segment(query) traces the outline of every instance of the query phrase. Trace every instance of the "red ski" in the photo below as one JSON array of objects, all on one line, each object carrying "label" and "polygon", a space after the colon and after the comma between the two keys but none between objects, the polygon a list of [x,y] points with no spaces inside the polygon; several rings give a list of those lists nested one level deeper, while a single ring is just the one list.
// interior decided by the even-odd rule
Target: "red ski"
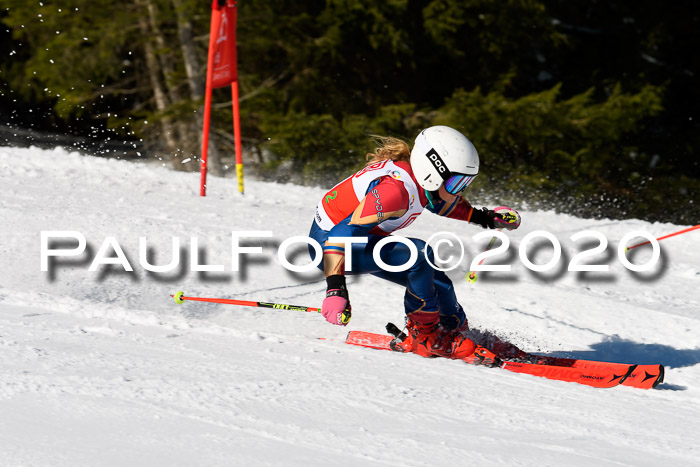
[{"label": "red ski", "polygon": [[[504,359],[498,366],[503,369],[518,373],[524,373],[556,380],[572,382],[600,388],[606,388],[621,385],[645,389],[653,388],[663,381],[665,368],[661,365],[637,365],[552,357],[544,357],[531,355],[533,362],[527,362],[511,361]],[[360,331],[350,331],[346,339],[346,343],[364,347],[385,350],[391,350],[390,344],[394,337],[390,335],[379,334]],[[480,363],[477,358],[463,361],[473,364]]]}]

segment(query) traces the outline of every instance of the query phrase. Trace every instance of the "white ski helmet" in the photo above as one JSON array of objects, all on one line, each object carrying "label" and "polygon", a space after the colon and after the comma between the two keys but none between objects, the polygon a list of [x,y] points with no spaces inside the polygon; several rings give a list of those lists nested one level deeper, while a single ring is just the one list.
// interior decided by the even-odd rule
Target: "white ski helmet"
[{"label": "white ski helmet", "polygon": [[[434,126],[421,131],[417,137],[410,158],[410,163],[418,184],[427,191],[437,191],[443,183],[454,177],[450,184],[454,184],[458,192],[464,189],[472,181],[478,173],[479,167],[479,159],[477,151],[473,144],[460,132],[447,126]],[[458,180],[455,176],[462,176]]]}]

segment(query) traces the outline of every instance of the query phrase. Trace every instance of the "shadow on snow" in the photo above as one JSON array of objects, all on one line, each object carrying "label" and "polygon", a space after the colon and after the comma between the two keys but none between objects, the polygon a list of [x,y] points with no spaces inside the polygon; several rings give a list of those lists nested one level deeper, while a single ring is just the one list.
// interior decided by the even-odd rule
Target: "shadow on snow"
[{"label": "shadow on snow", "polygon": [[660,363],[669,368],[678,368],[692,366],[700,363],[700,348],[690,349],[677,349],[671,346],[660,344],[643,344],[613,336],[591,346],[591,350],[568,352],[566,356],[572,358],[595,360],[601,360],[619,363],[652,364]]}]

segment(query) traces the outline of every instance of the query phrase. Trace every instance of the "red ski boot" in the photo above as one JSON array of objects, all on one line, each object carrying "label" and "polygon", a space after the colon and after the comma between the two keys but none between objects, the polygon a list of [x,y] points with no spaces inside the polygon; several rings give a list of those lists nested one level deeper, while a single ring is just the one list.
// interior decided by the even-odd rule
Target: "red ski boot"
[{"label": "red ski boot", "polygon": [[432,347],[433,354],[448,358],[462,358],[472,354],[475,348],[474,344],[471,340],[464,337],[464,332],[468,330],[468,326],[466,322],[460,327],[453,329],[447,329],[442,326],[439,327],[436,339]]},{"label": "red ski boot", "polygon": [[482,364],[488,366],[495,366],[499,364],[499,360],[495,354],[486,348],[477,345],[465,335],[468,330],[466,322],[462,327],[456,329],[448,330],[441,327],[438,332],[438,334],[432,349],[434,354],[448,358],[459,359],[474,364]]},{"label": "red ski boot", "polygon": [[401,352],[412,352],[424,357],[430,357],[437,356],[432,350],[433,345],[437,336],[439,327],[439,322],[436,316],[435,320],[426,322],[419,322],[409,319],[407,323],[407,337],[402,341],[397,338],[392,341],[390,345],[393,350]]},{"label": "red ski boot", "polygon": [[441,327],[438,319],[425,322],[418,322],[409,318],[407,325],[407,335],[403,341],[398,337],[390,342],[391,350],[402,352],[412,352],[424,357],[441,357],[455,359],[459,359],[472,364],[482,364],[488,366],[496,366],[501,362],[494,353],[483,347],[477,345],[462,333],[469,328],[465,325],[460,328],[451,330],[447,330]]}]

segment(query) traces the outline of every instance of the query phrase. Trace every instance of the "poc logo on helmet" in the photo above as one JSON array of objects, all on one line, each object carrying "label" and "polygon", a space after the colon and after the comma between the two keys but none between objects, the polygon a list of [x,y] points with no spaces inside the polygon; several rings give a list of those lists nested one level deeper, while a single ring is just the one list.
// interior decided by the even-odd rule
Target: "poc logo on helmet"
[{"label": "poc logo on helmet", "polygon": [[431,161],[433,165],[438,171],[440,174],[444,173],[447,169],[444,164],[442,160],[435,150],[436,149],[431,149],[426,155]]}]

